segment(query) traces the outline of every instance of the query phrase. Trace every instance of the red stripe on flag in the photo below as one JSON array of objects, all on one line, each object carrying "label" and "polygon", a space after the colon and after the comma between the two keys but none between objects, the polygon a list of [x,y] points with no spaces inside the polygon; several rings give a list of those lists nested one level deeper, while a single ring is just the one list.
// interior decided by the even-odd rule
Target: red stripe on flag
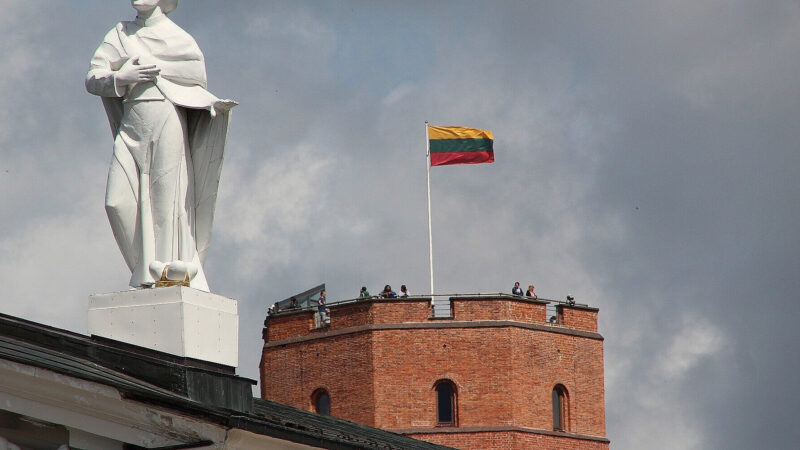
[{"label": "red stripe on flag", "polygon": [[472,152],[446,153],[430,153],[431,162],[431,166],[449,165],[468,164],[490,163],[495,161],[493,151],[470,151]]}]

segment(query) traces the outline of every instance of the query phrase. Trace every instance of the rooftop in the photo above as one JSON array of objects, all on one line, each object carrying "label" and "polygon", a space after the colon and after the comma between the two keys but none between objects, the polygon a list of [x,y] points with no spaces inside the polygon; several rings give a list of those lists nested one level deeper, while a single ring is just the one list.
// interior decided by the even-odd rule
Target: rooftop
[{"label": "rooftop", "polygon": [[[47,397],[18,390],[32,391],[44,388],[46,380],[63,387],[84,392],[80,395],[64,396],[63,401],[75,401],[77,410],[85,409],[84,414],[94,414],[87,406],[97,394],[97,388],[93,388],[92,395],[86,393],[87,386],[70,380],[82,380],[111,388],[120,394],[107,396],[101,403],[120,402],[127,415],[136,403],[180,414],[174,420],[186,417],[218,427],[238,430],[315,447],[342,449],[428,449],[447,448],[385,431],[259,399],[252,396],[252,387],[255,381],[235,375],[233,368],[175,356],[106,339],[78,334],[7,315],[0,315],[0,396],[11,396],[48,401]],[[178,425],[169,421],[176,429],[163,431],[165,442],[170,442],[175,449],[211,445],[213,441],[199,436],[189,439],[177,430]],[[16,414],[24,414],[24,407],[16,412],[8,405],[25,403],[6,402],[2,408]],[[158,445],[143,445],[143,441],[126,444],[126,448],[144,448]],[[133,424],[134,429],[145,425]]]},{"label": "rooftop", "polygon": [[[534,298],[503,293],[484,293],[462,294],[458,293],[456,294],[437,294],[433,296],[440,299],[436,301],[449,300],[485,300],[489,299],[502,300],[508,300],[548,305],[550,309],[554,310],[556,306],[562,305],[574,308],[597,311],[599,308],[592,307],[587,304],[578,302],[557,300],[538,297]],[[361,297],[334,301],[327,303],[327,307],[334,307],[351,304],[378,301],[388,302],[405,301],[425,301],[430,302],[432,297],[428,295],[413,295],[406,297],[385,298],[380,296],[373,295],[368,297]],[[314,311],[318,308],[314,305],[285,308],[269,308],[268,315],[279,315],[290,314],[305,311]],[[277,301],[273,306],[278,305]],[[279,303],[286,302],[285,300]]]}]

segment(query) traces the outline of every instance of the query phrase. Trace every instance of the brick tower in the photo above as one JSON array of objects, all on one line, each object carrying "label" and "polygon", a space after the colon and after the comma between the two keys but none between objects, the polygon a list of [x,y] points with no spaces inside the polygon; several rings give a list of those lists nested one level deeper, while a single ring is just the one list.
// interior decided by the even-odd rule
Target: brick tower
[{"label": "brick tower", "polygon": [[415,438],[459,448],[480,449],[540,448],[545,449],[608,449],[609,441],[605,436],[603,338],[597,331],[597,308],[501,294],[451,297],[449,318],[432,317],[430,298],[416,297],[401,299],[358,299],[329,306],[330,323],[318,327],[314,309],[298,309],[274,312],[265,319],[264,345],[260,367],[261,393],[263,398],[407,435]]}]

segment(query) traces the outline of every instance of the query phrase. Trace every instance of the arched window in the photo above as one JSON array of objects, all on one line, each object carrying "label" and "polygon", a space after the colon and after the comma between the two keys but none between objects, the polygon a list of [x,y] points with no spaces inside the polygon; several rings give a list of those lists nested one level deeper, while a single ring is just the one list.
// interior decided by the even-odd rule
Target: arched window
[{"label": "arched window", "polygon": [[330,415],[330,397],[328,393],[325,389],[317,389],[311,396],[313,411],[321,415]]},{"label": "arched window", "polygon": [[456,426],[457,420],[457,390],[455,384],[449,380],[444,379],[436,382],[434,388],[436,392],[437,404],[437,426]]},{"label": "arched window", "polygon": [[552,394],[553,414],[553,429],[557,431],[568,431],[568,398],[566,389],[563,385],[559,384],[553,388]]}]

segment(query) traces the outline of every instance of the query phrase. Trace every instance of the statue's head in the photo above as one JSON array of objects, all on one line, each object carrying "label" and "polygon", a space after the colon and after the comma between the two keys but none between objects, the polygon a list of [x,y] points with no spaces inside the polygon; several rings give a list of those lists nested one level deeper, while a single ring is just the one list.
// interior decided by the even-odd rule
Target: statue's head
[{"label": "statue's head", "polygon": [[161,7],[163,13],[168,14],[177,8],[178,2],[178,0],[162,0],[158,3]]},{"label": "statue's head", "polygon": [[160,7],[163,13],[168,14],[174,10],[177,6],[178,0],[130,0],[133,8],[140,12],[146,12],[151,10],[158,6]]}]

